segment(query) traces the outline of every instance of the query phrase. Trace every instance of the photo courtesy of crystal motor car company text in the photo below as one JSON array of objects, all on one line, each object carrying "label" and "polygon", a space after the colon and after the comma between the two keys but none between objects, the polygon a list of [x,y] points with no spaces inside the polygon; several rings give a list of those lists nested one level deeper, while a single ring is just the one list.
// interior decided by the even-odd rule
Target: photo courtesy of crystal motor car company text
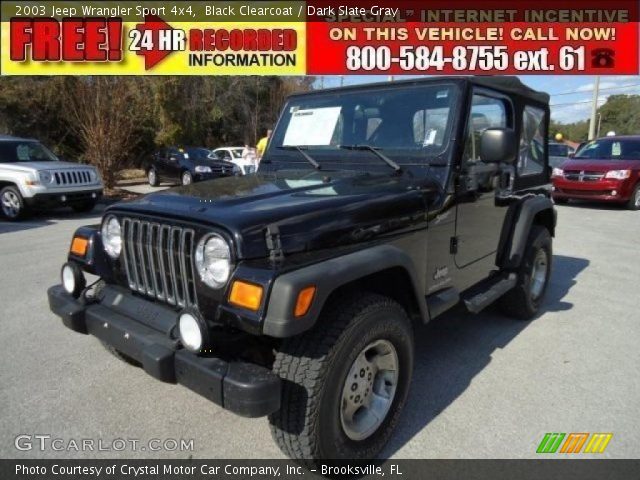
[{"label": "photo courtesy of crystal motor car company text", "polygon": [[548,0],[507,7],[497,2],[379,2],[375,6],[328,2],[2,2],[0,9],[0,320],[0,478],[133,478],[139,475],[190,476],[370,476],[459,478],[472,469],[479,478],[530,478],[547,473],[559,478],[624,478],[640,469],[638,274],[640,270],[640,33],[637,2],[618,0],[608,6]]}]

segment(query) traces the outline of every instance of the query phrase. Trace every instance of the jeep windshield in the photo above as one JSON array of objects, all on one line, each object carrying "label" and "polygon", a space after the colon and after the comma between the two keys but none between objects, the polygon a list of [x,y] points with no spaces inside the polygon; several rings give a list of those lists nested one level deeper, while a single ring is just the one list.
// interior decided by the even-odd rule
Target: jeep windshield
[{"label": "jeep windshield", "polygon": [[57,157],[43,145],[34,141],[18,141],[13,140],[9,141],[0,141],[0,163],[36,162],[51,161],[58,161]]},{"label": "jeep windshield", "polygon": [[379,153],[399,166],[424,165],[436,161],[439,165],[447,162],[451,128],[457,106],[458,89],[452,84],[429,84],[417,85],[389,84],[372,88],[336,90],[294,97],[287,102],[271,140],[265,157],[266,163],[282,164],[286,168],[309,168],[309,162],[300,154],[300,149],[321,165],[323,170],[340,169],[385,169],[385,162],[381,161]]}]

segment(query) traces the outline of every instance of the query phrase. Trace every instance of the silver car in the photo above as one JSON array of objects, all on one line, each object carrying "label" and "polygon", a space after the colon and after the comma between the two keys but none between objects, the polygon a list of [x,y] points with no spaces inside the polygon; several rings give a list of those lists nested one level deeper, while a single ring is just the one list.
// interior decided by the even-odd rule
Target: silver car
[{"label": "silver car", "polygon": [[46,147],[36,140],[6,136],[0,136],[0,203],[2,214],[9,220],[19,220],[32,208],[44,208],[60,206],[69,206],[78,212],[88,212],[92,210],[102,195],[103,185],[98,172],[95,167],[62,161]]}]

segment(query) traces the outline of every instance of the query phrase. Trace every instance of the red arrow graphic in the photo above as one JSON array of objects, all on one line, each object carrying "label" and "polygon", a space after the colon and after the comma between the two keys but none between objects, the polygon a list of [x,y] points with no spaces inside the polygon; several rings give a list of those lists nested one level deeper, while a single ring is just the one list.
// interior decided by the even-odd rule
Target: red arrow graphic
[{"label": "red arrow graphic", "polygon": [[159,45],[159,32],[164,30],[169,31],[174,29],[157,15],[146,15],[144,24],[137,24],[135,29],[141,32],[143,39],[146,31],[151,32],[152,40],[152,44],[151,48],[142,48],[135,53],[144,56],[145,60],[145,70],[149,70],[169,55],[173,51],[169,50],[160,50]]}]

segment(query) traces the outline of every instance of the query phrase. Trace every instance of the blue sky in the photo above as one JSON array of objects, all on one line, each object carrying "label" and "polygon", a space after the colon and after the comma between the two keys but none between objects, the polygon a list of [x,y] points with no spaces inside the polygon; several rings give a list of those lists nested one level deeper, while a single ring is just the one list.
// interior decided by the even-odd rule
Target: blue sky
[{"label": "blue sky", "polygon": [[[526,84],[537,90],[545,91],[551,95],[551,102],[552,118],[557,121],[567,123],[587,119],[590,115],[595,76],[520,76],[521,80]],[[611,94],[640,94],[640,76],[601,76],[599,105],[603,105]],[[388,81],[388,76],[363,75],[344,76],[344,85]],[[323,76],[322,80],[325,88],[339,86],[341,82],[341,76]],[[409,76],[396,76],[395,79],[412,78]],[[316,82],[316,86],[320,86],[321,81],[319,76]]]}]

